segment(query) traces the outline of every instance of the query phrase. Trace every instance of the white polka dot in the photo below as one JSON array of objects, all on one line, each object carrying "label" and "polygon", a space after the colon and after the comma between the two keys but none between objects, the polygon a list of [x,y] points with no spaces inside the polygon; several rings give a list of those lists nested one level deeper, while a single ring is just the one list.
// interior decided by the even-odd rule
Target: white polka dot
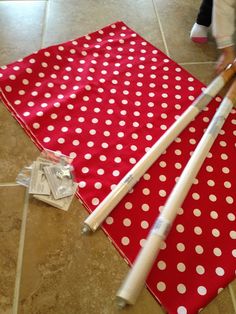
[{"label": "white polka dot", "polygon": [[217,200],[217,199],[216,195],[212,194],[209,195],[209,200],[213,202],[216,202]]},{"label": "white polka dot", "polygon": [[203,286],[199,286],[197,289],[198,294],[204,296],[202,295],[206,295],[207,291],[207,289]]},{"label": "white polka dot", "polygon": [[179,224],[176,226],[176,230],[180,233],[184,232],[184,226],[182,224]]},{"label": "white polka dot", "polygon": [[88,173],[89,172],[89,168],[88,167],[84,167],[81,169],[82,173]]},{"label": "white polka dot", "polygon": [[227,167],[223,167],[222,170],[222,172],[226,174],[230,173],[230,169]]},{"label": "white polka dot", "polygon": [[212,187],[215,186],[215,182],[213,180],[209,180],[208,179],[207,184]]},{"label": "white polka dot", "polygon": [[228,159],[228,155],[226,154],[221,154],[221,159],[223,160],[227,160]]},{"label": "white polka dot", "polygon": [[162,161],[159,163],[160,167],[165,168],[166,166],[166,162]]},{"label": "white polka dot", "polygon": [[226,197],[226,202],[229,204],[233,204],[234,202],[234,201],[233,197],[229,196]]},{"label": "white polka dot", "polygon": [[129,210],[133,207],[132,203],[130,202],[126,202],[125,204],[125,208]]},{"label": "white polka dot", "polygon": [[181,163],[175,163],[175,168],[177,169],[181,169],[182,167]]},{"label": "white polka dot", "polygon": [[236,238],[236,231],[232,230],[232,232],[231,230],[229,234],[231,239],[235,240]]},{"label": "white polka dot", "polygon": [[87,160],[91,159],[92,155],[88,153],[84,155],[84,158]]},{"label": "white polka dot", "polygon": [[212,219],[217,219],[218,217],[218,213],[215,211],[211,211],[210,215]]},{"label": "white polka dot", "polygon": [[50,98],[51,96],[51,94],[50,93],[46,93],[44,94],[45,98]]},{"label": "white polka dot", "polygon": [[95,182],[94,187],[97,189],[101,189],[102,187],[102,183],[100,182]]},{"label": "white polka dot", "polygon": [[233,213],[229,213],[227,216],[228,220],[231,221],[235,221],[235,215]]},{"label": "white polka dot", "polygon": [[225,181],[224,184],[225,188],[231,188],[231,183],[229,181]]},{"label": "white polka dot", "polygon": [[204,251],[203,247],[200,245],[196,245],[195,248],[196,253],[198,254],[202,254]]},{"label": "white polka dot", "polygon": [[99,175],[103,175],[104,173],[104,169],[101,168],[97,170],[97,172]]},{"label": "white polka dot", "polygon": [[40,128],[40,124],[38,123],[34,123],[33,126],[34,129],[39,129]]},{"label": "white polka dot", "polygon": [[149,195],[150,194],[150,190],[148,188],[144,188],[142,191],[143,194],[145,195]]},{"label": "white polka dot", "polygon": [[142,221],[141,224],[141,228],[146,229],[149,227],[149,223],[146,221]]},{"label": "white polka dot", "polygon": [[8,85],[5,87],[5,89],[7,92],[11,92],[12,91],[12,87]]},{"label": "white polka dot", "polygon": [[89,141],[88,143],[87,141],[87,146],[89,147],[93,147],[94,146],[94,142],[93,141]]},{"label": "white polka dot", "polygon": [[115,157],[114,160],[116,163],[120,163],[121,162],[121,158],[119,157]]},{"label": "white polka dot", "polygon": [[196,268],[196,272],[200,275],[203,275],[205,273],[205,269],[202,265],[198,265]]},{"label": "white polka dot", "polygon": [[218,257],[222,255],[222,252],[220,248],[214,248],[213,251],[214,255]]},{"label": "white polka dot", "polygon": [[48,131],[53,131],[55,129],[53,125],[50,125],[47,127]]},{"label": "white polka dot", "polygon": [[207,166],[206,169],[207,172],[213,172],[213,167],[211,166]]},{"label": "white polka dot", "polygon": [[157,283],[157,290],[161,292],[165,291],[166,289],[166,284],[163,282],[161,281]]},{"label": "white polka dot", "polygon": [[45,137],[43,140],[43,142],[47,143],[50,142],[51,138],[50,140],[50,137]]},{"label": "white polka dot", "polygon": [[199,217],[201,216],[201,211],[198,209],[194,209],[193,212],[194,216]]},{"label": "white polka dot", "polygon": [[225,272],[223,268],[221,267],[217,267],[215,271],[218,276],[223,276]]},{"label": "white polka dot", "polygon": [[161,260],[162,261],[158,261],[157,266],[160,270],[165,270],[166,268],[166,263],[165,262]]},{"label": "white polka dot", "polygon": [[162,249],[160,250],[165,250],[167,246],[165,241],[162,241],[161,244],[160,248]]},{"label": "white polka dot", "polygon": [[122,150],[123,149],[123,145],[121,144],[117,144],[116,147],[117,150]]},{"label": "white polka dot", "polygon": [[8,77],[12,80],[15,80],[16,78],[16,76],[15,75],[11,75]]},{"label": "white polka dot", "polygon": [[194,228],[194,233],[197,235],[201,235],[202,234],[202,230],[201,227],[197,226],[195,227]]},{"label": "white polka dot", "polygon": [[77,155],[75,152],[71,152],[69,156],[70,156],[70,158],[74,159]]},{"label": "white polka dot", "polygon": [[182,243],[178,243],[177,246],[176,246],[178,251],[183,252],[185,249],[185,245]]},{"label": "white polka dot", "polygon": [[96,206],[99,204],[99,199],[97,198],[93,198],[92,200],[92,204]]},{"label": "white polka dot", "polygon": [[123,225],[127,227],[129,227],[131,224],[131,220],[129,218],[125,218],[123,221]]},{"label": "white polka dot", "polygon": [[166,191],[164,190],[159,190],[159,194],[161,197],[165,197],[166,195]]},{"label": "white polka dot", "polygon": [[179,216],[180,215],[183,215],[184,211],[183,208],[179,208],[177,212]]},{"label": "white polka dot", "polygon": [[236,249],[233,249],[232,252],[232,256],[236,258]]},{"label": "white polka dot", "polygon": [[142,204],[142,210],[145,211],[149,211],[149,205],[147,204]]},{"label": "white polka dot", "polygon": [[165,175],[161,175],[160,174],[159,179],[161,182],[165,182],[166,180],[166,176]]},{"label": "white polka dot", "polygon": [[104,155],[100,155],[99,158],[101,161],[106,161],[107,159],[108,158]]},{"label": "white polka dot", "polygon": [[71,143],[75,146],[78,146],[80,144],[79,140],[75,140]]},{"label": "white polka dot", "polygon": [[52,118],[50,119],[55,119],[53,120],[57,119],[57,114],[53,113],[53,115],[52,113],[50,117]]},{"label": "white polka dot", "polygon": [[220,235],[220,231],[218,229],[214,228],[213,230],[212,228],[212,235],[215,237],[219,237]]},{"label": "white polka dot", "polygon": [[183,306],[179,306],[177,309],[177,314],[187,314],[187,309]]},{"label": "white polka dot", "polygon": [[123,237],[122,236],[121,243],[126,246],[127,245],[130,243],[130,239],[127,237]]},{"label": "white polka dot", "polygon": [[108,148],[109,147],[108,143],[105,142],[100,145],[104,148]]},{"label": "white polka dot", "polygon": [[150,174],[146,173],[147,174],[144,174],[143,178],[145,179],[143,180],[149,181],[151,177]]},{"label": "white polka dot", "polygon": [[195,133],[196,129],[194,127],[190,127],[189,130],[191,133]]},{"label": "white polka dot", "polygon": [[84,181],[80,181],[79,183],[79,187],[82,188],[84,188],[86,186],[86,182]]},{"label": "white polka dot", "polygon": [[62,126],[61,131],[65,133],[66,132],[68,131],[68,127],[63,127]]},{"label": "white polka dot", "polygon": [[118,170],[114,170],[112,173],[113,177],[114,175],[115,177],[120,175],[120,172]]},{"label": "white polka dot", "polygon": [[184,294],[186,291],[186,286],[183,284],[181,283],[177,285],[177,290],[180,294]]},{"label": "white polka dot", "polygon": [[63,138],[59,138],[58,141],[59,144],[61,144],[65,143],[65,139]]},{"label": "white polka dot", "polygon": [[200,195],[198,193],[194,193],[193,192],[192,197],[194,200],[199,200],[200,199]]},{"label": "white polka dot", "polygon": [[184,263],[181,262],[177,264],[177,268],[179,272],[184,272],[186,269],[186,267]]},{"label": "white polka dot", "polygon": [[109,217],[106,218],[106,223],[109,225],[113,224],[114,220],[113,218],[109,216]]},{"label": "white polka dot", "polygon": [[135,164],[136,163],[136,159],[134,158],[130,158],[129,161],[131,164]]}]

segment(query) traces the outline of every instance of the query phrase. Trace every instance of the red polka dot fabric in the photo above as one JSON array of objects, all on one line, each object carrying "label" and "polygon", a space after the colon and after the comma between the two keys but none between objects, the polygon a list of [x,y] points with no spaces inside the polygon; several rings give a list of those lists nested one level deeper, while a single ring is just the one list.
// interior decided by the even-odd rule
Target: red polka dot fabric
[{"label": "red polka dot fabric", "polygon": [[[65,43],[42,49],[22,59],[0,68],[0,84],[2,100],[39,148],[46,148],[61,152],[74,158],[75,177],[79,184],[78,195],[90,212],[106,197],[111,190],[204,89],[203,84],[122,22],[117,22],[91,34]],[[166,309],[168,313],[188,314],[195,313],[209,302],[235,277],[236,239],[235,213],[236,199],[236,169],[235,156],[236,134],[236,111],[232,110],[193,185],[166,240],[147,280],[147,285],[152,294]],[[218,96],[182,133],[154,164],[106,220],[102,227],[125,259],[131,264],[144,243],[147,235],[154,221],[161,211],[167,198],[219,105],[221,100]]]}]

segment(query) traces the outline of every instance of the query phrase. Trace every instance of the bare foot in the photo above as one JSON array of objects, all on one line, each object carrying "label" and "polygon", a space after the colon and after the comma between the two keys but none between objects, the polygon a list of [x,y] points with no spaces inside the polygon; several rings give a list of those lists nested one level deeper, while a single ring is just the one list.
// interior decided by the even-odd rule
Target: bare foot
[{"label": "bare foot", "polygon": [[234,46],[229,46],[231,47],[228,47],[221,49],[221,54],[217,62],[216,68],[216,72],[219,73],[223,71],[229,64],[233,63],[234,59],[235,59],[235,55]]}]

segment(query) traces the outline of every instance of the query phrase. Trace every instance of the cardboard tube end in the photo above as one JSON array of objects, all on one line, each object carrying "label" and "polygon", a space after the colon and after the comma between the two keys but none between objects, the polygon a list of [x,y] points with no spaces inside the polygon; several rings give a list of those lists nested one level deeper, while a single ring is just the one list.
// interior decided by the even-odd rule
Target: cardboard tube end
[{"label": "cardboard tube end", "polygon": [[122,309],[126,307],[127,303],[128,302],[124,299],[120,297],[117,297],[116,299],[116,303],[119,309]]},{"label": "cardboard tube end", "polygon": [[83,235],[87,235],[91,233],[92,229],[91,231],[90,227],[86,224],[85,223],[82,227],[81,232]]}]

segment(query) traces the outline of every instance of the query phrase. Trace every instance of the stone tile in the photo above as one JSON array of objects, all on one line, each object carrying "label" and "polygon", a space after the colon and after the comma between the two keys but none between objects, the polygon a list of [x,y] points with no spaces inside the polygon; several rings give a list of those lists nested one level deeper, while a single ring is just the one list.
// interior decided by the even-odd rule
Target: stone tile
[{"label": "stone tile", "polygon": [[[2,2],[23,2],[20,0],[0,0]],[[47,0],[22,0],[25,2],[33,2],[37,1],[39,2],[42,1],[40,2],[45,1],[49,1]]]},{"label": "stone tile", "polygon": [[15,281],[16,270],[18,251],[21,223],[22,212],[24,201],[25,189],[21,187],[18,186],[14,187],[0,187],[0,198],[1,202],[0,211],[0,279],[0,313],[7,314],[12,313],[13,300]]},{"label": "stone tile", "polygon": [[190,39],[189,36],[192,26],[196,19],[196,15],[197,15],[201,0],[196,1],[188,0],[181,3],[177,0],[154,0],[159,17],[161,22],[168,48],[170,53],[170,57],[177,62],[210,61],[215,61],[217,56],[217,51],[214,39],[210,35],[209,43],[202,45],[193,43]]},{"label": "stone tile", "polygon": [[3,65],[25,56],[39,49],[41,45],[42,28],[44,21],[44,16],[47,1],[0,1],[0,30],[1,28],[0,37],[0,65]]},{"label": "stone tile", "polygon": [[43,45],[46,46],[76,38],[101,28],[116,21],[121,20],[149,41],[160,49],[164,51],[164,47],[152,0],[125,0],[121,1],[97,0],[73,0],[66,2],[62,0],[50,0],[47,19],[47,25]]},{"label": "stone tile", "polygon": [[39,153],[39,151],[34,144],[30,139],[25,133],[17,121],[13,118],[4,105],[0,102],[0,144],[1,149],[0,160],[0,183],[9,182],[15,182],[16,177],[19,172],[24,166],[29,165],[36,158]]},{"label": "stone tile", "polygon": [[[73,314],[98,313],[107,314],[120,313],[115,304],[115,294],[128,270],[128,266],[101,230],[90,236],[83,236],[80,231],[82,223],[87,214],[78,200],[74,199],[73,203],[68,212],[61,211],[35,200],[31,198],[28,214],[28,218],[26,230],[25,246],[21,286],[19,314],[35,313],[40,314],[48,313],[63,314],[68,313]],[[162,314],[163,311],[148,291],[144,289],[136,305],[123,310],[123,313],[133,313],[137,314],[150,313]]]},{"label": "stone tile", "polygon": [[236,311],[236,279],[233,281],[232,281],[229,288],[230,288],[231,296],[235,309],[235,313]]},{"label": "stone tile", "polygon": [[201,311],[201,314],[223,314],[221,313],[233,314],[235,313],[233,305],[229,291],[228,287],[221,291],[218,296]]}]

